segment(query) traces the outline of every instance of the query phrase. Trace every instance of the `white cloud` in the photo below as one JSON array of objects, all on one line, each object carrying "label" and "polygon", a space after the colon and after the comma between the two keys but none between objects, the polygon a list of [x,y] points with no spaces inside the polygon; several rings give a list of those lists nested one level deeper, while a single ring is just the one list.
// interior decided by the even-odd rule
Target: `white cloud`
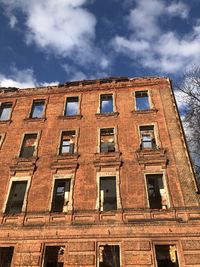
[{"label": "white cloud", "polygon": [[38,86],[51,86],[56,85],[59,83],[57,81],[48,83],[46,82],[37,82],[36,78],[35,78],[33,70],[31,69],[18,70],[16,67],[12,67],[11,70],[11,74],[9,75],[5,75],[1,73],[0,74],[0,87],[16,87],[21,89],[26,88],[32,88]]},{"label": "white cloud", "polygon": [[161,23],[163,18],[166,24],[166,21],[174,17],[184,20],[188,17],[189,11],[189,7],[181,1],[172,1],[170,2],[162,0],[135,0],[137,6],[131,10],[128,19],[130,34],[128,37],[120,36],[118,35],[113,38],[112,43],[116,51],[125,54],[134,60],[137,59],[137,65],[139,61],[143,67],[147,67],[158,71],[171,73],[179,71],[189,64],[198,64],[200,57],[200,21],[197,20],[190,32],[180,36],[173,30],[162,30]]},{"label": "white cloud", "polygon": [[[26,30],[25,31],[25,35],[27,44],[34,44],[39,48],[47,52],[53,52],[56,56],[65,57],[69,57],[73,60],[79,62],[79,64],[84,64],[87,62],[92,62],[96,61],[96,54],[101,55],[102,56],[101,52],[94,48],[94,44],[95,34],[96,18],[85,6],[89,0],[47,0],[43,1],[39,0],[31,0],[27,1],[21,0],[0,0],[4,4],[7,14],[11,14],[13,16],[12,23],[10,20],[10,25],[14,26],[16,24],[14,17],[21,15],[20,11],[24,14]],[[104,62],[101,66],[105,67]]]},{"label": "white cloud", "polygon": [[10,19],[9,24],[11,28],[14,28],[16,25],[18,21],[16,17],[13,15],[11,15],[9,19]]}]

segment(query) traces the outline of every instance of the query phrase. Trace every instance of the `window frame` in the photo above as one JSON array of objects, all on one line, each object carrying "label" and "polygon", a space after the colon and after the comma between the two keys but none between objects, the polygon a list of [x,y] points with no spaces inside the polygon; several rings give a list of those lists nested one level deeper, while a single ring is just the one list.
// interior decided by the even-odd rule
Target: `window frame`
[{"label": "window frame", "polygon": [[10,179],[9,184],[8,182],[8,187],[6,191],[6,194],[5,201],[2,208],[2,213],[6,213],[7,204],[9,199],[10,194],[13,182],[22,182],[27,181],[27,184],[25,192],[24,197],[22,208],[20,213],[22,213],[26,211],[27,205],[28,195],[31,182],[31,178],[33,177],[29,176],[21,176],[23,177],[19,176],[20,177],[16,176],[12,176]]},{"label": "window frame", "polygon": [[[27,132],[23,133],[21,139],[19,149],[17,156],[20,160],[20,158],[24,159],[28,159],[26,160],[33,158],[33,157],[37,157],[38,153],[39,140],[40,140],[41,135],[41,131],[35,132],[36,131],[32,132]],[[30,135],[33,134],[37,134],[35,149],[32,157],[28,158],[20,157],[22,147],[25,135]]]},{"label": "window frame", "polygon": [[[14,104],[12,101],[8,102],[10,101],[6,101],[4,102],[0,102],[0,123],[3,122],[7,122],[11,120],[12,112],[13,112]],[[1,120],[1,116],[2,112],[1,113],[2,108],[2,104],[3,106],[5,104],[11,104],[11,107],[9,115],[7,119]]]},{"label": "window frame", "polygon": [[[97,114],[98,114],[102,116],[105,115],[105,116],[110,114],[111,115],[117,112],[116,101],[116,93],[114,92],[105,92],[100,94],[99,93],[98,102]],[[101,96],[103,96],[104,95],[112,95],[113,105],[113,111],[111,112],[101,112]]]},{"label": "window frame", "polygon": [[[145,123],[147,124],[142,124],[138,125],[137,129],[138,133],[139,143],[139,147],[141,151],[149,150],[153,150],[161,148],[161,142],[159,136],[158,126],[157,123]],[[147,127],[149,126],[153,126],[154,131],[155,147],[156,148],[141,148],[142,142],[140,127]]]},{"label": "window frame", "polygon": [[[77,129],[62,129],[61,131],[60,129],[59,135],[59,139],[57,147],[57,155],[62,157],[63,155],[63,157],[65,156],[72,155],[70,156],[77,154],[78,150],[77,152],[78,146],[78,138],[79,130]],[[75,131],[74,145],[74,149],[73,153],[68,153],[60,154],[61,144],[62,138],[62,134],[65,132],[72,132],[70,131]]]},{"label": "window frame", "polygon": [[171,206],[171,201],[169,191],[169,189],[166,176],[166,172],[164,171],[162,172],[145,172],[144,175],[145,190],[146,196],[146,200],[147,208],[150,209],[155,210],[159,210],[157,209],[151,208],[150,205],[149,196],[147,180],[147,176],[150,175],[162,175],[162,180],[166,195],[167,207],[166,209],[158,209],[161,210],[168,210]]},{"label": "window frame", "polygon": [[[40,99],[42,98],[38,99],[33,99],[32,102],[31,108],[29,113],[29,117],[27,118],[34,120],[43,119],[45,118],[46,110],[47,100],[44,98]],[[34,108],[34,102],[40,102],[43,101],[44,103],[42,116],[40,117],[31,117],[33,116]]]},{"label": "window frame", "polygon": [[[81,112],[80,108],[81,106],[80,107],[81,101],[81,96],[79,95],[67,95],[65,98],[64,106],[63,111],[63,116],[68,118],[72,118],[75,117],[80,116]],[[67,99],[70,98],[74,98],[76,97],[78,98],[78,102],[76,103],[78,103],[77,112],[76,114],[70,115],[67,114]]]},{"label": "window frame", "polygon": [[[100,212],[114,212],[120,209],[122,209],[122,203],[120,191],[120,180],[119,171],[115,171],[109,172],[99,171],[101,172],[97,172],[96,176],[97,186],[97,192],[96,205],[95,209],[99,211]],[[108,211],[100,211],[100,178],[103,177],[115,177],[116,181],[116,194],[117,208],[116,210]]]},{"label": "window frame", "polygon": [[101,242],[97,242],[97,246],[96,250],[97,252],[96,259],[97,267],[101,266],[100,265],[100,247],[103,246],[107,246],[105,245],[112,246],[119,246],[119,253],[120,263],[120,267],[122,267],[122,252],[121,243],[117,242],[103,241],[99,241]]},{"label": "window frame", "polygon": [[[67,207],[67,211],[65,212],[69,212],[73,210],[73,197],[75,174],[73,173],[71,174],[57,174],[53,175],[53,178],[51,184],[51,189],[50,193],[49,206],[48,205],[49,212],[54,213],[52,210],[52,206],[54,194],[54,189],[56,180],[64,180],[69,179],[70,181],[70,187],[69,198]],[[65,213],[63,212],[58,212],[61,213]]]},{"label": "window frame", "polygon": [[[152,99],[152,93],[150,89],[144,89],[140,90],[135,90],[132,92],[133,102],[133,110],[136,112],[148,112],[154,109],[154,105]],[[137,109],[137,105],[136,94],[141,92],[147,92],[148,97],[149,109]]]},{"label": "window frame", "polygon": [[[109,126],[107,127],[99,127],[98,130],[97,146],[97,153],[107,153],[105,154],[115,153],[119,151],[118,140],[117,136],[118,132],[117,126],[112,127],[114,126],[109,127]],[[101,130],[104,129],[113,129],[114,138],[114,142],[115,152],[101,152]]]}]

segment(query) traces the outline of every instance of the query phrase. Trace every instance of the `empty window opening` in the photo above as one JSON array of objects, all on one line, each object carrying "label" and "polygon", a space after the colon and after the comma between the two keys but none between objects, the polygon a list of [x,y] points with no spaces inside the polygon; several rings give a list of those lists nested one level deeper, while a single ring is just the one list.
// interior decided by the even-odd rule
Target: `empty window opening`
[{"label": "empty window opening", "polygon": [[100,177],[100,211],[104,211],[115,210],[117,209],[117,205],[116,188],[116,177]]},{"label": "empty window opening", "polygon": [[136,110],[146,110],[150,109],[149,99],[148,95],[148,91],[137,91],[139,92],[135,92],[136,104]]},{"label": "empty window opening", "polygon": [[9,120],[10,118],[10,116],[12,108],[12,103],[2,103],[0,109],[0,121]]},{"label": "empty window opening", "polygon": [[61,139],[60,149],[60,153],[59,153],[60,155],[65,154],[72,154],[74,153],[75,141],[75,131],[64,131],[66,132],[62,132]]},{"label": "empty window opening", "polygon": [[71,180],[69,179],[56,179],[55,181],[54,188],[52,206],[52,212],[67,212],[68,208],[69,200],[70,188],[70,184]]},{"label": "empty window opening", "polygon": [[146,176],[147,182],[148,195],[149,203],[149,207],[153,209],[165,209],[168,207],[167,202],[167,195],[166,191],[164,187],[162,174],[154,174],[152,175],[148,175]]},{"label": "empty window opening", "polygon": [[15,247],[0,247],[0,267],[11,267],[13,254],[14,248]]},{"label": "empty window opening", "polygon": [[99,267],[120,267],[120,250],[119,245],[102,245],[104,246],[99,246]]},{"label": "empty window opening", "polygon": [[64,259],[65,247],[63,246],[46,246],[44,259],[44,263],[43,267],[63,267],[64,265]]},{"label": "empty window opening", "polygon": [[156,148],[156,144],[154,132],[154,126],[152,125],[148,126],[140,126],[140,131],[141,141],[140,148],[143,149],[149,148],[150,149],[154,149]]},{"label": "empty window opening", "polygon": [[20,156],[20,157],[24,158],[28,158],[33,157],[36,147],[37,139],[37,134],[25,134],[21,149]]},{"label": "empty window opening", "polygon": [[78,104],[79,100],[78,97],[67,97],[66,106],[65,112],[65,116],[70,116],[77,115],[78,113]]},{"label": "empty window opening", "polygon": [[100,98],[100,112],[103,113],[109,113],[113,112],[113,95],[111,94],[107,94],[105,95],[101,95]]},{"label": "empty window opening", "polygon": [[114,129],[112,128],[108,129],[100,129],[100,152],[115,152],[115,146],[114,133]]},{"label": "empty window opening", "polygon": [[27,185],[27,181],[13,181],[12,184],[8,200],[6,208],[6,213],[11,214],[20,213],[22,210]]},{"label": "empty window opening", "polygon": [[43,117],[45,102],[45,100],[34,100],[33,103],[31,112],[31,116],[29,117],[34,118],[41,118]]},{"label": "empty window opening", "polygon": [[157,267],[179,267],[178,259],[177,254],[177,250],[175,245],[156,245],[155,247],[156,255]]}]

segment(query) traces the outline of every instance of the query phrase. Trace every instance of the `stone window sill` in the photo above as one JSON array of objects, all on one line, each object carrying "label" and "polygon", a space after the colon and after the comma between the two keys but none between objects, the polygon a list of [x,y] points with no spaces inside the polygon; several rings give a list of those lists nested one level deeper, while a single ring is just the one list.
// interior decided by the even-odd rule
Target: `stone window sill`
[{"label": "stone window sill", "polygon": [[97,113],[94,115],[98,118],[109,117],[117,117],[119,114],[119,112],[112,112],[108,113]]},{"label": "stone window sill", "polygon": [[27,122],[44,122],[46,119],[46,117],[42,117],[40,118],[25,118],[24,121]]},{"label": "stone window sill", "polygon": [[12,122],[9,118],[9,120],[0,120],[0,124],[8,124],[8,125]]},{"label": "stone window sill", "polygon": [[140,110],[134,110],[130,112],[133,114],[146,114],[157,113],[158,111],[158,109],[152,108],[154,109]]},{"label": "stone window sill", "polygon": [[78,115],[66,116],[68,115],[64,116],[58,116],[58,119],[61,120],[65,120],[72,119],[79,120],[83,117],[82,116],[81,114],[76,114]]}]

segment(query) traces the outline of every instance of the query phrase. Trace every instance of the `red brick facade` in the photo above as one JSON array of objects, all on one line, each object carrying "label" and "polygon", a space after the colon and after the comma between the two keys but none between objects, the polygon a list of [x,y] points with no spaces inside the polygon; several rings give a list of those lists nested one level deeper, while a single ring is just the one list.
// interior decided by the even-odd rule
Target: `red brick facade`
[{"label": "red brick facade", "polygon": [[[10,253],[5,250],[13,247],[11,266],[30,266],[101,267],[108,266],[103,258],[106,245],[118,250],[119,267],[145,267],[162,266],[162,249],[170,248],[169,256],[170,266],[189,267],[200,267],[200,214],[198,189],[191,165],[179,117],[171,88],[170,80],[166,78],[113,78],[99,80],[68,83],[58,86],[20,90],[0,88],[1,109],[0,118],[0,180],[0,204],[1,210],[0,219],[0,259],[7,264],[3,257]],[[57,260],[61,265],[51,265],[52,245],[59,248]],[[64,197],[65,204],[61,212],[58,207],[53,209],[52,203],[57,197]],[[104,188],[109,178],[114,185],[113,193]],[[36,109],[39,115],[34,115],[33,105],[41,105],[43,110]],[[110,103],[112,102],[112,112],[101,111]],[[158,192],[160,204],[162,207],[158,208],[154,198]],[[69,180],[71,185],[63,194]],[[3,103],[9,106],[6,111]],[[56,194],[55,188],[58,183],[58,189]],[[69,111],[65,110],[68,103]],[[142,108],[148,102],[149,106]],[[102,129],[110,130],[105,133]]]}]

